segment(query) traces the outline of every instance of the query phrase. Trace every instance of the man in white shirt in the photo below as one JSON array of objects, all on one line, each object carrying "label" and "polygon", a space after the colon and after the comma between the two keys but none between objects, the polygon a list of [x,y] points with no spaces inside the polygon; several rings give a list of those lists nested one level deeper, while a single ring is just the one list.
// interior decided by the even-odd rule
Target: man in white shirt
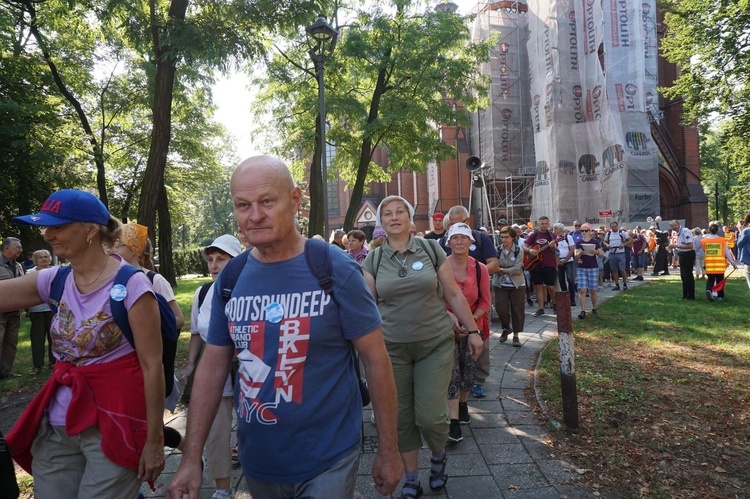
[{"label": "man in white shirt", "polygon": [[628,290],[627,279],[627,273],[625,252],[625,248],[632,246],[632,238],[629,237],[626,231],[619,229],[618,222],[614,221],[610,223],[610,230],[605,237],[605,241],[609,247],[608,257],[614,283],[613,290],[620,290],[619,281],[619,276],[622,276],[623,284],[623,290]]},{"label": "man in white shirt", "polygon": [[695,300],[695,282],[693,273],[693,269],[696,257],[696,253],[694,247],[694,237],[691,231],[685,227],[681,227],[677,220],[671,220],[670,225],[671,229],[677,233],[677,243],[668,245],[670,250],[675,249],[678,253],[680,274],[683,287],[683,294],[682,299],[691,300]]}]

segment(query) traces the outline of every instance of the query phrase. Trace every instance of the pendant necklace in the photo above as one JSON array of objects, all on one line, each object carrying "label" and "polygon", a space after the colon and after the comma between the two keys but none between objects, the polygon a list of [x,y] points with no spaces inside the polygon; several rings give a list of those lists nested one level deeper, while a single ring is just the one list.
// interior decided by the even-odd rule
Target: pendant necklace
[{"label": "pendant necklace", "polygon": [[401,267],[398,272],[398,276],[401,278],[405,277],[407,274],[407,267],[406,263],[408,258],[408,254],[406,254],[403,260],[404,261],[400,261],[401,265]]}]

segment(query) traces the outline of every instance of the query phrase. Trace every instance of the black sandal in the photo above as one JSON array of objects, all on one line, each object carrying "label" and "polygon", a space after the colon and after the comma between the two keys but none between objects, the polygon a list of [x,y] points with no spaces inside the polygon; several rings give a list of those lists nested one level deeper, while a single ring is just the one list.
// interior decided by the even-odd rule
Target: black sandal
[{"label": "black sandal", "polygon": [[[403,488],[399,499],[416,499],[422,496],[424,492],[420,482],[417,489],[416,488],[416,493],[407,492],[409,493],[407,493],[403,492]],[[408,487],[405,483],[404,488]]]},{"label": "black sandal", "polygon": [[432,457],[430,458],[431,464],[443,464],[439,472],[435,472],[435,471],[431,469],[429,480],[430,488],[434,491],[438,491],[444,489],[446,485],[448,480],[448,476],[445,472],[447,459],[447,452],[442,459],[436,459]]}]

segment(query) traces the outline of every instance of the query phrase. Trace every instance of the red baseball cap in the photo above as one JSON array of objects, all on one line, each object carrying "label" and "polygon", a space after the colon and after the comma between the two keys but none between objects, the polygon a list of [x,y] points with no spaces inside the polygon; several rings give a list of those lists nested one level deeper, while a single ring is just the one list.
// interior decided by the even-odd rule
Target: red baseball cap
[{"label": "red baseball cap", "polygon": [[445,215],[444,214],[440,212],[437,212],[432,215],[433,220],[434,219],[444,219]]}]

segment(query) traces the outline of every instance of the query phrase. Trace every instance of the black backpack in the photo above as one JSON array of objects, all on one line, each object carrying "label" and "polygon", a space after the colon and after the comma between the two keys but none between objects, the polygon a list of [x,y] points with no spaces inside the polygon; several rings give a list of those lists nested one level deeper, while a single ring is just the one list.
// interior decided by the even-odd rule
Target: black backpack
[{"label": "black backpack", "polygon": [[[162,343],[162,360],[165,379],[165,394],[169,395],[173,389],[174,381],[174,365],[177,348],[177,343],[179,332],[176,326],[176,318],[164,295],[154,292],[159,306]],[[117,325],[130,344],[135,347],[132,331],[130,327],[124,302],[110,297],[110,304],[112,315]],[[53,313],[56,313],[64,288],[65,282],[73,267],[64,266],[59,268],[56,275],[51,284],[50,297],[50,304]],[[130,278],[142,270],[130,265],[125,265],[117,271],[113,286],[120,285],[126,287]],[[153,283],[153,275],[149,275],[150,279]]]},{"label": "black backpack", "polygon": [[[304,251],[307,266],[311,273],[318,281],[319,286],[325,291],[335,303],[336,299],[332,290],[333,282],[331,278],[332,266],[330,252],[331,244],[315,239],[306,239]],[[247,260],[250,250],[246,250],[238,256],[231,259],[226,265],[219,276],[219,283],[222,299],[226,305],[229,300],[242,270]],[[357,375],[363,407],[370,403],[369,391],[366,380],[362,376],[360,366],[359,357],[356,351],[352,346],[352,357]]]}]

